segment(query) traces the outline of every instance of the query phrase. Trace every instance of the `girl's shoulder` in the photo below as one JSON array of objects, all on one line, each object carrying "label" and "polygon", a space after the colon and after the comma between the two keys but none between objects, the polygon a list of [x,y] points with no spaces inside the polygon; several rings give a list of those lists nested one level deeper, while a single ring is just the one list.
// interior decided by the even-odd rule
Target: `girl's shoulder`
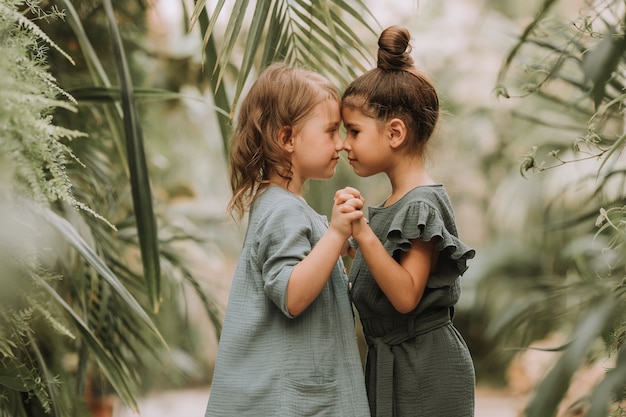
[{"label": "girl's shoulder", "polygon": [[387,206],[385,201],[378,205],[370,208],[376,211],[383,211],[389,214],[404,210],[409,206],[425,204],[431,206],[435,209],[444,209],[446,212],[451,205],[449,197],[445,188],[442,184],[436,184],[432,185],[418,186],[408,192],[397,201]]},{"label": "girl's shoulder", "polygon": [[251,209],[257,210],[260,209],[276,211],[283,210],[291,210],[294,208],[301,208],[308,205],[305,201],[289,191],[279,186],[269,186],[257,195],[253,201]]},{"label": "girl's shoulder", "polygon": [[270,186],[259,194],[252,203],[250,214],[251,219],[255,219],[263,223],[292,223],[307,222],[314,210],[302,199],[284,188],[276,186]]},{"label": "girl's shoulder", "polygon": [[412,201],[430,201],[435,202],[444,201],[448,201],[449,197],[445,188],[442,184],[434,184],[432,185],[418,186],[408,192],[405,196],[407,200]]}]

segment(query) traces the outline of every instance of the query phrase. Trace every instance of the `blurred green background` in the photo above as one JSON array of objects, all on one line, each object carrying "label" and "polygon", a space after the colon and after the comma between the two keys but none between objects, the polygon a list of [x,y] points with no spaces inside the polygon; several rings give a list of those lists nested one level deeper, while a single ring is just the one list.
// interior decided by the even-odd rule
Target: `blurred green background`
[{"label": "blurred green background", "polygon": [[[454,204],[461,239],[478,251],[462,280],[463,294],[454,320],[473,353],[479,387],[504,389],[522,396],[525,415],[622,416],[626,382],[624,249],[625,165],[623,159],[626,1],[549,1],[450,0],[388,1],[237,1],[135,0],[32,1],[0,0],[0,329],[0,416],[94,416],[112,396],[135,408],[138,398],[165,390],[208,386],[230,281],[246,227],[226,215],[229,192],[226,146],[238,100],[263,67],[277,59],[313,68],[331,78],[341,91],[351,79],[374,65],[379,32],[392,23],[407,26],[413,35],[412,54],[418,67],[430,74],[440,94],[443,114],[428,157],[433,177],[445,184]],[[329,216],[334,190],[349,185],[359,188],[370,206],[379,203],[391,191],[385,177],[358,178],[343,159],[333,180],[310,182],[306,195],[311,206]]]}]

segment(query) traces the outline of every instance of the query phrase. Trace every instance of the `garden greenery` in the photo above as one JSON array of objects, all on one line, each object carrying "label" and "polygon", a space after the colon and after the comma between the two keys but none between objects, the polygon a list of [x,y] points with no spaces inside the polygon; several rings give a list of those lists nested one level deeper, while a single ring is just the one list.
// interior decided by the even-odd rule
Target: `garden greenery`
[{"label": "garden greenery", "polygon": [[[84,133],[55,125],[51,114],[58,108],[75,111],[76,102],[57,85],[46,65],[46,57],[50,47],[69,59],[67,55],[35,25],[17,11],[23,1],[0,0],[0,120],[0,212],[2,219],[0,226],[0,312],[0,416],[27,416],[27,403],[38,402],[43,410],[50,413],[54,407],[50,395],[60,383],[59,375],[48,374],[43,366],[40,348],[34,341],[36,331],[54,332],[70,340],[74,337],[56,309],[48,300],[47,293],[33,279],[49,281],[57,278],[42,271],[36,244],[43,234],[32,210],[34,206],[47,207],[60,200],[74,207],[83,209],[95,215],[93,211],[77,200],[72,193],[72,185],[65,168],[69,162],[78,162],[70,149],[63,141],[85,137]],[[53,14],[43,14],[43,18],[54,18]]]},{"label": "garden greenery", "polygon": [[[52,11],[43,11],[36,0],[0,0],[0,231],[0,416],[90,416],[90,407],[114,396],[136,410],[136,398],[154,384],[162,388],[211,376],[200,358],[196,329],[190,327],[187,297],[193,295],[204,312],[215,335],[219,336],[222,311],[198,274],[199,253],[208,249],[201,230],[214,219],[195,219],[170,209],[167,190],[159,180],[168,174],[157,171],[141,132],[147,116],[137,109],[136,101],[157,91],[140,87],[146,64],[135,60],[149,55],[142,44],[149,2],[120,0],[46,1]],[[306,40],[278,30],[297,20],[296,33],[324,32],[329,24],[338,36],[329,40],[355,46],[359,38],[339,11],[344,11],[363,24],[360,14],[344,2],[282,2],[269,14],[255,15],[254,43],[264,44],[277,60],[301,49]],[[229,127],[227,117],[236,105],[225,95],[232,80],[226,72],[218,85],[209,81],[224,144]],[[216,36],[205,45],[207,63],[226,65],[236,44],[229,42],[227,50],[216,51]],[[209,11],[201,6],[194,8],[194,17],[205,34],[209,26]],[[353,48],[335,48],[331,62],[358,56]],[[251,59],[232,86],[241,86],[256,66]],[[316,64],[336,72],[348,68],[323,61]],[[234,16],[229,26],[238,32],[243,23]],[[286,13],[293,8],[312,12],[303,16]],[[247,10],[247,0],[236,4],[236,10]],[[152,194],[151,179],[159,190]],[[263,11],[267,2],[257,2]],[[322,51],[312,57],[326,57]],[[258,49],[248,43],[251,53]],[[314,36],[310,42],[323,42]]]},{"label": "garden greenery", "polygon": [[529,417],[555,416],[578,371],[586,366],[593,366],[600,359],[610,359],[613,365],[578,404],[586,417],[625,416],[626,391],[626,172],[623,156],[626,134],[623,105],[626,101],[626,0],[587,0],[574,21],[564,21],[551,13],[558,0],[543,0],[535,19],[527,26],[502,65],[496,92],[500,97],[520,99],[514,108],[514,114],[527,123],[522,140],[532,146],[520,164],[520,172],[532,185],[542,199],[535,217],[526,219],[528,235],[533,235],[535,240],[524,249],[526,256],[523,275],[509,271],[498,271],[502,282],[502,272],[510,273],[509,286],[525,287],[525,296],[513,295],[515,299],[493,324],[504,339],[526,345],[553,331],[565,336],[567,342],[554,348],[559,354],[553,366],[538,385],[525,413]]}]

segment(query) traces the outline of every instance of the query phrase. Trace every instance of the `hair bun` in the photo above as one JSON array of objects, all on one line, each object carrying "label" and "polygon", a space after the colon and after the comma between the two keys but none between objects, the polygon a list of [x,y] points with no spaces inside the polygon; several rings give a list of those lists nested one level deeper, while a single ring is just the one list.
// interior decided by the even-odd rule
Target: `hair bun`
[{"label": "hair bun", "polygon": [[410,33],[408,29],[404,27],[395,25],[389,27],[382,32],[379,38],[378,43],[379,48],[378,53],[378,60],[377,64],[378,68],[385,70],[403,70],[413,66],[413,60],[410,54],[411,50],[410,41]]}]

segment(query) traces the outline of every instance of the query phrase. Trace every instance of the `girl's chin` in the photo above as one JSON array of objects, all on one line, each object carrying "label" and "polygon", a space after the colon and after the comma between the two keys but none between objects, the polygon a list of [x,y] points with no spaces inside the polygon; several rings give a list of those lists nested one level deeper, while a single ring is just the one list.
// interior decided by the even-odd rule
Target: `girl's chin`
[{"label": "girl's chin", "polygon": [[311,178],[314,179],[321,180],[325,180],[333,178],[337,169],[333,168],[332,169],[330,172],[322,174],[315,178]]},{"label": "girl's chin", "polygon": [[365,178],[370,176],[373,175],[373,174],[365,172],[362,170],[357,168],[353,165],[352,167],[355,174],[360,177]]}]

